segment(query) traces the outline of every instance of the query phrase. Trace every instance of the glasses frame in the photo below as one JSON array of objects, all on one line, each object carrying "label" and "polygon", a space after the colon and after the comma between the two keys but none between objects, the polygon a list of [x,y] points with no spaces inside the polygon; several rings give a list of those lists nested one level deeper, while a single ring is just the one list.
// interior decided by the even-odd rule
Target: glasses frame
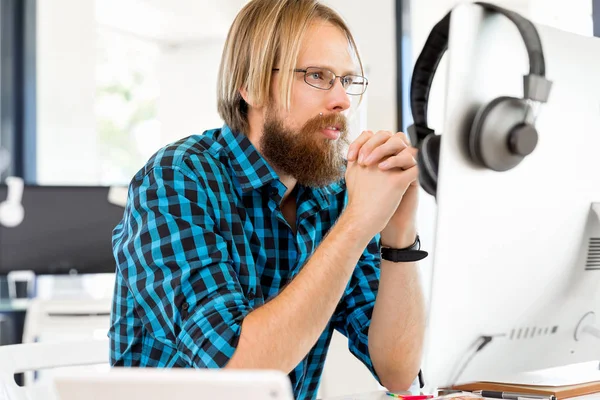
[{"label": "glasses frame", "polygon": [[[298,69],[300,68],[293,69],[294,72],[299,73],[304,73],[304,79],[305,83],[314,88],[321,90],[331,90],[335,84],[335,81],[339,78],[343,88],[344,86],[343,79],[350,76],[353,77],[359,77],[364,79],[364,90],[360,93],[349,93],[345,87],[346,94],[353,96],[358,96],[363,95],[366,91],[368,87],[368,79],[361,75],[352,74],[348,74],[341,76],[337,75],[332,71],[326,68],[313,66],[310,66],[305,69]],[[331,80],[329,88],[324,88],[316,86],[312,84],[307,81],[307,75],[310,68],[313,68],[328,71],[335,77]],[[280,68],[273,68],[272,71],[280,71]]]}]

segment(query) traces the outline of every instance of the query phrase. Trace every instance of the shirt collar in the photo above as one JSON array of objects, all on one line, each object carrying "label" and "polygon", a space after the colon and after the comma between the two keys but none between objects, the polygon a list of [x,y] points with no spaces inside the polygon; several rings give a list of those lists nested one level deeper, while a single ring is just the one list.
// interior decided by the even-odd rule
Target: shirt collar
[{"label": "shirt collar", "polygon": [[248,138],[242,133],[233,132],[226,124],[221,128],[221,134],[218,141],[226,150],[232,166],[233,170],[237,177],[243,192],[258,189],[275,180],[280,180],[277,174],[262,156]]},{"label": "shirt collar", "polygon": [[324,187],[318,188],[303,187],[304,190],[309,194],[309,198],[315,199],[318,204],[320,208],[324,208],[328,207],[330,203],[330,199],[337,195],[345,189],[345,180],[341,180],[341,181],[333,183]]},{"label": "shirt collar", "polygon": [[[278,175],[258,151],[245,134],[233,132],[228,125],[224,125],[221,130],[221,134],[218,141],[226,150],[231,163],[232,168],[240,183],[241,188],[244,193],[249,191],[258,189],[268,184],[273,184],[280,181]],[[322,208],[329,204],[329,198],[338,194],[345,189],[345,179],[320,188],[314,188],[304,187],[317,201]]]}]

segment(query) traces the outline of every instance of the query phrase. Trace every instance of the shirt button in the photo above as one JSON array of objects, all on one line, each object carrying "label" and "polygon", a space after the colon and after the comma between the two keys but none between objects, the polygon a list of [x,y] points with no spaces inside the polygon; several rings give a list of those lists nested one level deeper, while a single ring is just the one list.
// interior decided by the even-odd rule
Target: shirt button
[{"label": "shirt button", "polygon": [[250,291],[247,296],[248,300],[252,301],[254,300],[256,296],[254,292],[252,291]]},{"label": "shirt button", "polygon": [[278,195],[278,191],[275,187],[271,187],[269,190],[269,193],[271,197],[273,197],[277,195]]},{"label": "shirt button", "polygon": [[187,302],[182,304],[182,309],[184,310],[188,310],[189,306],[189,305]]}]

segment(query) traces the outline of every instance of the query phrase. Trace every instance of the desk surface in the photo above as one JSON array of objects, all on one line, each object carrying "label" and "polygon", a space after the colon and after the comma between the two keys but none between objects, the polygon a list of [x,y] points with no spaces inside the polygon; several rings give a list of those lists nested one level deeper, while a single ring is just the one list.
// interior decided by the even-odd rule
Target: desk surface
[{"label": "desk surface", "polygon": [[[360,394],[353,395],[349,395],[334,397],[330,397],[324,398],[321,400],[393,400],[394,398],[386,395],[386,391],[378,391],[376,392],[372,392]],[[595,393],[593,394],[587,395],[571,398],[577,400],[600,400],[600,393]]]}]

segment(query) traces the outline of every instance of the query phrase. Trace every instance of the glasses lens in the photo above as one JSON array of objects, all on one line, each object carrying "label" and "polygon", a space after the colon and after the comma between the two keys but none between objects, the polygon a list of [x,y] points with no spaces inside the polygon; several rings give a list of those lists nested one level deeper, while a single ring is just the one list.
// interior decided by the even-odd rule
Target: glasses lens
[{"label": "glasses lens", "polygon": [[320,68],[313,67],[309,67],[306,71],[305,76],[305,80],[308,84],[317,88],[324,89],[328,89],[332,87],[335,78],[335,74],[329,70]]},{"label": "glasses lens", "polygon": [[368,83],[367,79],[365,77],[356,75],[348,75],[344,77],[343,76],[342,81],[343,85],[347,93],[351,95],[359,95],[363,94],[366,90]]}]

